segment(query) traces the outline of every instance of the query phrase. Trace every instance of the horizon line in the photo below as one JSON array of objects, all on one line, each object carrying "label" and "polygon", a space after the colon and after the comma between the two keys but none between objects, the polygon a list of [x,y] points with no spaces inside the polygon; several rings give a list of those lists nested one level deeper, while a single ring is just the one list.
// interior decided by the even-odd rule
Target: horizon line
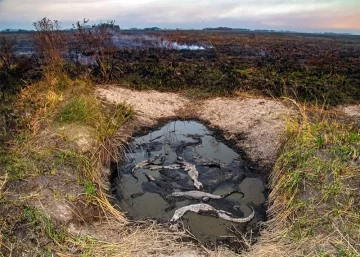
[{"label": "horizon line", "polygon": [[[210,30],[219,31],[229,31],[234,30],[232,31],[253,32],[270,32],[287,33],[310,34],[327,34],[348,35],[359,36],[360,32],[353,32],[337,31],[337,32],[329,30],[313,31],[306,31],[286,29],[271,29],[259,28],[253,29],[237,27],[231,27],[223,26],[215,27],[193,28],[164,28],[156,26],[149,26],[147,27],[138,27],[120,28],[120,30],[127,31],[143,30],[148,31],[175,31],[179,30],[186,31],[212,31]],[[35,29],[13,28],[0,29],[0,33],[31,32],[35,32]],[[69,31],[73,30],[73,28],[64,28],[59,31]]]}]

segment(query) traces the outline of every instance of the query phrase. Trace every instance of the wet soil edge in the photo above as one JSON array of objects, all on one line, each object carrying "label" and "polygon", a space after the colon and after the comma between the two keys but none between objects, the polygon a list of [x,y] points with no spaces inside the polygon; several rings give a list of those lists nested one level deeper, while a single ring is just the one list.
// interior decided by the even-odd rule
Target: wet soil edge
[{"label": "wet soil edge", "polygon": [[[222,129],[216,126],[211,125],[209,121],[200,118],[195,115],[187,116],[185,117],[181,115],[172,116],[164,118],[156,119],[155,124],[151,125],[140,124],[134,128],[131,134],[131,137],[136,137],[143,136],[159,129],[166,124],[173,121],[195,121],[204,125],[208,130],[212,132],[214,137],[218,140],[234,150],[243,160],[249,164],[250,172],[256,172],[263,181],[265,188],[264,194],[267,201],[262,206],[260,212],[265,215],[265,220],[256,226],[260,228],[262,223],[267,221],[268,198],[271,189],[269,186],[269,176],[272,169],[272,165],[261,165],[251,160],[244,149],[241,149],[237,142],[246,140],[246,133],[238,133],[234,135],[236,139],[226,139],[224,135],[226,132]],[[109,194],[113,197],[114,182],[118,175],[116,167],[118,162],[113,161],[110,166],[110,187]],[[240,242],[235,244],[228,242],[225,240],[221,243],[236,253],[241,253],[243,246]],[[192,234],[187,233],[189,237],[183,239],[191,241],[196,244],[203,245],[190,235]],[[167,227],[169,222],[161,220],[153,219],[158,224]],[[118,209],[117,201],[114,197],[108,200]],[[260,238],[260,229],[251,235],[254,238]],[[139,222],[147,224],[149,220],[137,220],[133,222]],[[209,248],[213,250],[218,246],[214,246]],[[131,141],[131,138],[128,138],[127,142]],[[253,242],[256,243],[257,239]]]}]

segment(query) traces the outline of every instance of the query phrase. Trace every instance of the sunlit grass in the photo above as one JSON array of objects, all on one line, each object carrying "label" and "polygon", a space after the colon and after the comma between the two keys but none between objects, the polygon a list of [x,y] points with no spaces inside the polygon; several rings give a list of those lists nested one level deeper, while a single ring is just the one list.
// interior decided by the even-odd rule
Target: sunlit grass
[{"label": "sunlit grass", "polygon": [[307,249],[303,249],[304,253],[321,254],[325,256],[336,254],[343,256],[359,256],[360,228],[359,216],[360,204],[357,200],[360,196],[358,188],[360,181],[360,168],[356,161],[360,153],[360,129],[352,125],[341,123],[332,119],[325,118],[321,120],[314,120],[301,123],[295,120],[288,120],[288,140],[276,164],[271,181],[273,191],[269,197],[273,204],[269,211],[274,215],[274,226],[284,226],[284,237],[294,243],[300,243],[313,238],[316,242],[320,237],[329,242],[330,249],[322,249],[321,246],[309,245]]}]

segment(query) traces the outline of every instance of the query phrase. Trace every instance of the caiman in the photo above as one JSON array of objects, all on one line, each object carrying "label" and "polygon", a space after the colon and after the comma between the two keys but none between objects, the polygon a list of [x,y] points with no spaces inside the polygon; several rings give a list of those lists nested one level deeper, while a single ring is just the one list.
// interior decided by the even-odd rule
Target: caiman
[{"label": "caiman", "polygon": [[155,161],[160,158],[162,154],[159,154],[157,155],[152,158],[147,159],[135,165],[135,166],[131,171],[133,177],[138,180],[139,179],[135,176],[135,172],[136,170],[144,167],[151,164],[154,164]]},{"label": "caiman", "polygon": [[184,171],[188,173],[189,177],[193,180],[195,188],[199,190],[204,187],[202,183],[198,181],[199,173],[197,170],[195,165],[187,162],[181,157],[178,157],[178,162],[184,169]]},{"label": "caiman", "polygon": [[230,213],[222,210],[218,210],[207,204],[201,203],[199,204],[195,204],[182,207],[176,210],[171,220],[169,221],[174,222],[175,222],[188,212],[192,212],[197,213],[204,215],[211,216],[223,219],[224,220],[236,223],[245,223],[253,219],[255,214],[255,212],[253,208],[249,205],[249,206],[252,210],[252,212],[249,216],[242,218],[237,218],[235,217]]},{"label": "caiman", "polygon": [[195,199],[205,201],[207,201],[211,199],[223,199],[235,193],[243,194],[242,195],[243,198],[244,196],[244,194],[242,192],[238,191],[232,191],[226,194],[222,195],[215,195],[210,193],[199,191],[194,191],[179,192],[175,192],[165,197],[169,198],[174,197],[183,197],[191,199]]}]

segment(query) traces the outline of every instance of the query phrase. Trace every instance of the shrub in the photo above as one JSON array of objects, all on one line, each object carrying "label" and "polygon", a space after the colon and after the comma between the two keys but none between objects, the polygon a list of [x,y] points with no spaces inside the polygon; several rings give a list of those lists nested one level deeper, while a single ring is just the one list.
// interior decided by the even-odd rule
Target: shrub
[{"label": "shrub", "polygon": [[16,37],[11,38],[11,39],[3,37],[1,37],[0,40],[0,66],[1,68],[6,70],[10,70],[15,61],[15,57],[14,53],[15,47],[17,42]]},{"label": "shrub", "polygon": [[113,38],[114,34],[118,27],[115,25],[115,21],[108,21],[105,23],[100,23],[92,26],[88,25],[89,20],[84,19],[82,22],[78,21],[74,26],[73,24],[74,31],[74,35],[76,39],[76,50],[82,54],[89,55],[94,55],[101,78],[103,82],[107,82],[113,78],[113,71],[115,67],[114,62],[114,57],[116,52],[116,48],[113,42]]},{"label": "shrub", "polygon": [[36,48],[37,53],[42,61],[43,63],[43,68],[45,72],[45,76],[50,77],[54,75],[61,75],[63,72],[64,61],[62,57],[62,52],[64,52],[66,48],[66,38],[63,31],[61,31],[60,22],[56,20],[52,21],[46,17],[34,23],[33,24],[37,32],[34,36],[34,40]]}]

